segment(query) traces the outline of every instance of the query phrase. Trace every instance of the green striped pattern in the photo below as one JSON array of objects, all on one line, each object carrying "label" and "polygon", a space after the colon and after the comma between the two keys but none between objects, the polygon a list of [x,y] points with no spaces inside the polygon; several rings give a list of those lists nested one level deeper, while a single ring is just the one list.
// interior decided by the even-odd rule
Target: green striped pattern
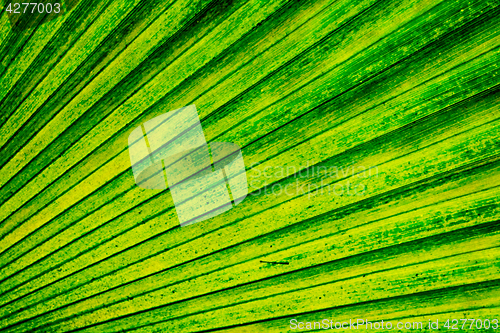
[{"label": "green striped pattern", "polygon": [[[290,319],[311,323],[326,318],[336,321],[363,318],[375,321],[423,321],[452,318],[500,319],[500,0],[113,0],[81,0],[68,13],[37,25],[24,16],[13,30],[5,10],[0,18],[0,332],[291,332]],[[144,190],[135,185],[128,153],[128,136],[133,129],[160,114],[195,103],[207,141],[233,142],[240,146],[245,162],[250,195],[234,209],[210,219],[181,229],[169,190]],[[363,193],[346,193],[346,188],[364,188]]]}]

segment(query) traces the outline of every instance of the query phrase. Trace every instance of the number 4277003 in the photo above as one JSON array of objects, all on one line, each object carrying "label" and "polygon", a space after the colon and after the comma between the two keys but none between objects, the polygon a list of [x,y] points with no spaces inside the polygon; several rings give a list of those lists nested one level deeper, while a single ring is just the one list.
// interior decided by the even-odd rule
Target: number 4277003
[{"label": "number 4277003", "polygon": [[487,329],[487,330],[491,329],[495,330],[499,328],[499,320],[497,319],[448,319],[443,326],[448,329],[456,330],[475,329]]},{"label": "number 4277003", "polygon": [[40,13],[45,13],[49,14],[53,12],[54,13],[61,13],[61,3],[9,3],[5,8],[6,11],[12,14],[21,14],[26,13],[31,14]]}]

